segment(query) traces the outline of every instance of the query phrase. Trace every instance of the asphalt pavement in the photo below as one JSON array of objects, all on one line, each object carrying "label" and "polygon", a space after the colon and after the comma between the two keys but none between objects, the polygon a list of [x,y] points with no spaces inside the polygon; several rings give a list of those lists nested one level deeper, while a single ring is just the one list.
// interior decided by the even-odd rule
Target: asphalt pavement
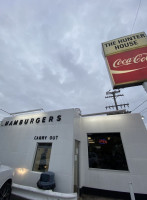
[{"label": "asphalt pavement", "polygon": [[[82,197],[79,197],[78,200],[122,200],[124,199],[120,199],[116,198],[118,199],[114,198],[105,197],[99,196],[101,197],[90,195],[82,195]],[[27,199],[19,197],[12,195],[11,198],[11,200],[27,200]]]},{"label": "asphalt pavement", "polygon": [[16,195],[11,195],[11,200],[27,200],[27,199],[15,196]]},{"label": "asphalt pavement", "polygon": [[116,198],[118,199],[114,198],[104,197],[100,196],[88,195],[82,195],[82,197],[78,197],[80,198],[77,200],[123,200],[125,199],[120,199]]}]

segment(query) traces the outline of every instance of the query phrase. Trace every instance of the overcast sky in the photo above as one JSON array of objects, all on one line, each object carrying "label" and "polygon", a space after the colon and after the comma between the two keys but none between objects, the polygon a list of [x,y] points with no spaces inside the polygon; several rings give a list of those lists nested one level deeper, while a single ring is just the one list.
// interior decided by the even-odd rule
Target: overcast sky
[{"label": "overcast sky", "polygon": [[[134,33],[142,32],[143,31],[147,33],[147,0],[142,0],[138,14],[136,15],[140,0],[12,0],[0,0],[0,108],[10,113],[33,109],[42,108],[47,111],[71,108],[80,108],[83,114],[99,112],[105,112],[105,106],[112,105],[114,101],[105,99],[106,93],[112,87],[106,65],[103,57],[101,44],[106,41]],[[121,93],[126,96],[116,99],[122,103],[129,103],[130,107],[126,109],[136,112],[140,112],[145,118],[145,122],[147,122],[147,94],[141,85],[136,87],[121,89]],[[8,115],[1,111],[0,117]],[[138,106],[137,110],[133,110]]]}]

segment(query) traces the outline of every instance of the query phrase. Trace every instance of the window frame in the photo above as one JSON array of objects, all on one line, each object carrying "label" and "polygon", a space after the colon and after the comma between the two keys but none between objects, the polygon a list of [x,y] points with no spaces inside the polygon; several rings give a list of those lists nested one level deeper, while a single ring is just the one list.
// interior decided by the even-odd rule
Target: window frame
[{"label": "window frame", "polygon": [[38,142],[37,141],[36,146],[34,153],[34,156],[32,164],[32,171],[34,172],[38,172],[42,173],[42,171],[36,170],[38,171],[34,170],[36,159],[37,154],[39,145],[48,145],[48,143],[51,148],[50,149],[50,155],[48,165],[48,167],[47,172],[49,170],[49,166],[50,162],[52,149],[53,145],[52,142]]},{"label": "window frame", "polygon": [[[88,132],[87,135],[87,156],[88,164],[87,162],[88,166],[88,169],[91,170],[98,170],[117,171],[115,172],[120,171],[126,173],[130,172],[129,168],[128,161],[126,154],[126,152],[123,140],[121,134],[121,132],[117,132],[119,131],[115,132]],[[90,167],[89,158],[89,144],[88,137],[90,137],[90,135],[96,135],[101,134],[99,135],[106,134],[114,134],[112,133],[117,134],[119,134],[121,143],[122,143],[123,150],[126,162],[127,169],[126,170],[118,169],[103,168],[97,167],[93,168],[95,167]]]}]

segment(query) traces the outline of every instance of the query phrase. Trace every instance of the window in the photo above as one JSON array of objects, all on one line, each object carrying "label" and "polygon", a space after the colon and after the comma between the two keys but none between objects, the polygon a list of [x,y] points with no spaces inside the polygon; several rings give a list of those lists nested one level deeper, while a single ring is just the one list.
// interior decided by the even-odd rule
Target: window
[{"label": "window", "polygon": [[33,167],[33,171],[38,171],[43,172],[48,171],[50,158],[52,143],[38,143],[36,154]]},{"label": "window", "polygon": [[89,164],[89,168],[99,168],[104,169],[123,170],[128,170],[128,168],[124,151],[120,135],[120,133],[94,133],[90,134],[87,134],[88,140],[88,150]]}]

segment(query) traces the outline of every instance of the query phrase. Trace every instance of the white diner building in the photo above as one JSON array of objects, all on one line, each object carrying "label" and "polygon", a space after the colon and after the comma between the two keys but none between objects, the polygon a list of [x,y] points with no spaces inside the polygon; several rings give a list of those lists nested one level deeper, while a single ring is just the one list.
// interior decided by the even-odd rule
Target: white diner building
[{"label": "white diner building", "polygon": [[55,173],[55,179],[56,185],[55,192],[66,193],[72,193],[76,192],[80,194],[85,193],[94,193],[98,195],[106,194],[110,196],[120,196],[129,199],[133,194],[137,200],[147,199],[147,131],[140,114],[118,114],[100,115],[96,114],[82,115],[80,109],[66,109],[62,110],[48,112],[30,113],[21,114],[4,118],[1,123],[0,130],[0,159],[1,163],[8,165],[15,169],[14,184],[36,188],[41,173],[47,171],[51,171]]}]

